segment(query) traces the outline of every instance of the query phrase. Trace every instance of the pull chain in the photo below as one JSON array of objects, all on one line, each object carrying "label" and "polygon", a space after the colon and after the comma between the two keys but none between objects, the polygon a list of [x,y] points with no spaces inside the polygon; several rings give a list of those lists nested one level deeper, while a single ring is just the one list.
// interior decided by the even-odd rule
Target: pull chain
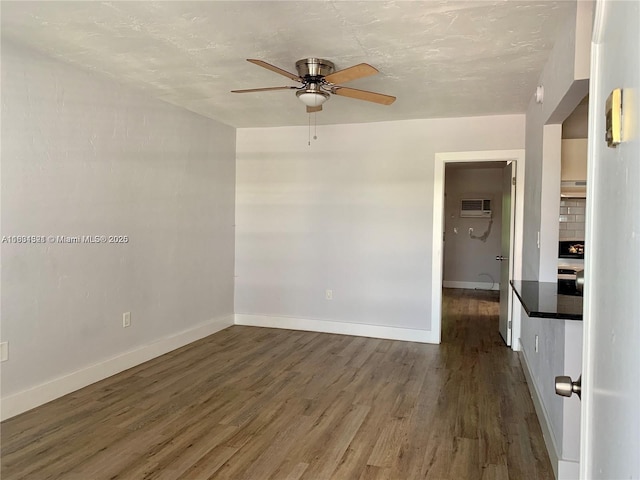
[{"label": "pull chain", "polygon": [[314,135],[313,139],[316,140],[317,140],[317,115],[318,114],[314,113]]},{"label": "pull chain", "polygon": [[[317,119],[315,111],[313,114],[314,122],[314,132],[313,139],[317,141]],[[308,144],[310,147],[311,143],[310,141],[311,139],[311,113],[309,113],[308,134]]]}]

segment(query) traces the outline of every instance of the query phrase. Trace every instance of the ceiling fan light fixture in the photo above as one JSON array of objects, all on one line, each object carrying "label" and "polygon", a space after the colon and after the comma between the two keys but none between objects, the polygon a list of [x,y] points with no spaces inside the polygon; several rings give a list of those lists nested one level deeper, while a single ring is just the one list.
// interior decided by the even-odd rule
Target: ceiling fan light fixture
[{"label": "ceiling fan light fixture", "polygon": [[306,105],[309,107],[315,107],[320,106],[330,98],[330,94],[319,90],[301,90],[296,92],[296,96]]}]

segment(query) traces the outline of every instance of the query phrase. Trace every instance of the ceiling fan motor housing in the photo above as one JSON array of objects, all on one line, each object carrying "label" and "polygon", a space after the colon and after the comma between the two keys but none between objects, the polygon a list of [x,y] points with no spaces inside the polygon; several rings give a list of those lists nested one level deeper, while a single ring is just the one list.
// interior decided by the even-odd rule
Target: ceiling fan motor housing
[{"label": "ceiling fan motor housing", "polygon": [[321,79],[326,76],[329,75],[335,71],[335,67],[333,63],[327,60],[315,58],[300,59],[296,63],[296,69],[299,76],[309,82],[320,83]]}]

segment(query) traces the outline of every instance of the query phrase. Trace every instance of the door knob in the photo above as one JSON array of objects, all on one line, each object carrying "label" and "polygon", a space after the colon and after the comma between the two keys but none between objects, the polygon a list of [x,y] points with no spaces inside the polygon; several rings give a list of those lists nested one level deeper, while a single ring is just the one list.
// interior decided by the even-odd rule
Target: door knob
[{"label": "door knob", "polygon": [[581,399],[581,375],[574,383],[569,376],[555,376],[555,388],[556,394],[561,396],[570,397],[574,392]]},{"label": "door knob", "polygon": [[498,255],[497,257],[496,255],[496,260],[499,261],[508,260],[508,257],[503,257],[505,256]]}]

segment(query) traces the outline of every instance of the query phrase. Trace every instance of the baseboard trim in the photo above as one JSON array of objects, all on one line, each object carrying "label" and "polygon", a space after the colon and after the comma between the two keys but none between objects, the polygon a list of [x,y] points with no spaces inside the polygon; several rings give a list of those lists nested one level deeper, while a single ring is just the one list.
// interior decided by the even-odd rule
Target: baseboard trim
[{"label": "baseboard trim", "polygon": [[579,462],[564,460],[560,460],[558,466],[558,480],[579,480],[580,476],[580,466]]},{"label": "baseboard trim", "polygon": [[358,336],[425,343],[439,343],[436,332],[431,331],[396,327],[322,320],[275,316],[240,314],[235,314],[235,325],[263,327],[317,332]]},{"label": "baseboard trim", "polygon": [[13,394],[2,399],[0,411],[0,420],[5,420],[96,382],[104,379],[157,357],[224,329],[235,324],[233,315],[226,316],[217,318],[187,330],[169,336],[114,357],[20,392]]},{"label": "baseboard trim", "polygon": [[525,350],[523,349],[517,352],[520,360],[534,406],[543,435],[544,442],[548,452],[552,466],[554,475],[556,479],[560,479],[559,474],[559,466],[562,461],[557,449],[552,433],[549,420],[540,395],[538,391],[528,364]]},{"label": "baseboard trim", "polygon": [[443,288],[453,288],[468,289],[491,290],[500,290],[500,283],[478,282],[450,281],[443,281],[442,284]]}]

